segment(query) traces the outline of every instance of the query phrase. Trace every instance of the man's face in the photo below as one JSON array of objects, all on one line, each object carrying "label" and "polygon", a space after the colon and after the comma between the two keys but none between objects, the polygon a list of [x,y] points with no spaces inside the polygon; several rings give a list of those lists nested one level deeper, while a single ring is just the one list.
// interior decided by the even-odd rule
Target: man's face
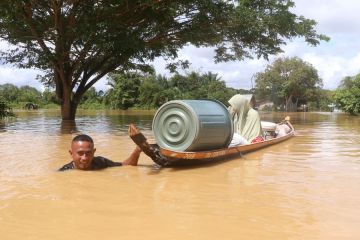
[{"label": "man's face", "polygon": [[77,142],[72,142],[71,149],[69,152],[72,157],[73,160],[76,168],[82,170],[86,170],[90,169],[91,163],[93,159],[96,149],[94,148],[94,144],[86,141],[75,141]]}]

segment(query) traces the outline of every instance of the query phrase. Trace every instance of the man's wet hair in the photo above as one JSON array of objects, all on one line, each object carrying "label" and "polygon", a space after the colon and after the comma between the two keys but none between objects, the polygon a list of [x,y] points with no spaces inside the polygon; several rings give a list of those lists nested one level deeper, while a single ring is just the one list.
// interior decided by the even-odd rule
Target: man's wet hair
[{"label": "man's wet hair", "polygon": [[82,134],[75,136],[72,141],[73,142],[85,141],[86,142],[94,143],[93,139],[89,136],[85,134]]}]

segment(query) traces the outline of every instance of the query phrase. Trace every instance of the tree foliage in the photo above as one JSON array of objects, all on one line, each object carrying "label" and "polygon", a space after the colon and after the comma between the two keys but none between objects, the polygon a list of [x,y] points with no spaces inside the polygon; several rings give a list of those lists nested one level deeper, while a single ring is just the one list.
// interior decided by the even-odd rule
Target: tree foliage
[{"label": "tree foliage", "polygon": [[346,77],[341,81],[340,85],[336,91],[335,94],[334,98],[337,104],[341,105],[340,106],[344,111],[349,113],[353,115],[358,114],[360,114],[360,74],[355,75],[357,76],[350,77]]},{"label": "tree foliage", "polygon": [[[263,57],[280,52],[285,40],[299,36],[304,37],[306,42],[316,46],[322,40],[328,40],[326,36],[317,33],[314,29],[316,22],[294,14],[289,10],[295,5],[292,0],[261,0],[257,1],[245,0],[234,1],[226,0],[115,0],[104,1],[96,0],[1,0],[0,5],[0,38],[5,40],[14,47],[2,54],[1,60],[25,68],[35,67],[44,71],[43,83],[55,87],[57,96],[61,102],[62,119],[74,119],[81,97],[100,79],[113,70],[124,70],[148,69],[148,63],[160,56],[171,59],[176,58],[178,50],[188,44],[198,46],[215,47],[215,61],[226,61],[251,57],[253,53],[258,57]],[[177,65],[170,62],[170,67]]]},{"label": "tree foliage", "polygon": [[0,98],[0,119],[7,117],[15,116],[12,111],[12,110],[4,100]]},{"label": "tree foliage", "polygon": [[9,102],[13,102],[18,101],[18,96],[20,95],[20,91],[18,87],[12,84],[8,83],[5,84],[1,85],[0,86],[0,97],[5,100],[3,101]]},{"label": "tree foliage", "polygon": [[98,92],[95,88],[96,87],[91,87],[83,96],[80,102],[80,103],[79,107],[83,109],[100,109],[104,108],[103,99],[103,92],[101,91]]},{"label": "tree foliage", "polygon": [[19,94],[18,98],[17,98],[19,102],[31,102],[35,104],[40,104],[42,100],[42,96],[41,92],[36,89],[36,88],[28,86],[23,86],[19,88]]},{"label": "tree foliage", "polygon": [[58,100],[56,96],[56,93],[53,91],[50,90],[52,89],[46,88],[42,94],[42,97],[45,104],[58,104]]},{"label": "tree foliage", "polygon": [[119,74],[113,73],[109,75],[108,80],[108,84],[110,87],[109,91],[105,94],[104,100],[106,105],[113,109],[123,109],[125,110],[137,104],[138,100],[137,98],[139,94],[139,89],[141,81],[143,77],[142,75],[136,72],[128,72],[123,74]]},{"label": "tree foliage", "polygon": [[32,103],[37,105],[42,103],[42,95],[40,91],[33,87],[27,86],[18,87],[12,84],[8,83],[6,84],[0,85],[0,98],[1,98],[6,102],[13,104],[13,105],[18,107],[22,107],[27,103]]},{"label": "tree foliage", "polygon": [[139,101],[140,105],[144,107],[149,109],[152,108],[156,108],[164,103],[169,100],[173,100],[172,99],[173,96],[167,96],[167,94],[171,94],[172,93],[167,91],[166,86],[162,85],[160,81],[155,77],[157,76],[149,76],[145,78],[144,78],[139,90]]},{"label": "tree foliage", "polygon": [[[197,72],[192,72],[182,75],[178,73],[169,78],[159,75],[138,72],[136,73],[131,73],[121,73],[111,74],[111,76],[108,80],[111,87],[107,92],[105,96],[105,104],[110,106],[115,109],[125,109],[131,107],[136,107],[150,109],[157,108],[168,101],[178,99],[215,99],[227,104],[227,100],[233,95],[240,92],[239,91],[231,88],[227,88],[225,82],[219,77],[217,75],[210,72],[202,74]],[[126,108],[124,105],[126,102]]]},{"label": "tree foliage", "polygon": [[309,101],[307,103],[309,112],[310,111],[325,111],[327,112],[331,111],[330,105],[333,103],[334,91],[335,90],[319,89],[320,90],[316,91],[316,95]]},{"label": "tree foliage", "polygon": [[322,81],[319,77],[316,69],[310,64],[296,57],[291,58],[279,58],[266,67],[265,71],[256,74],[256,86],[259,96],[270,96],[270,99],[277,105],[284,105],[286,110],[295,110],[289,108],[295,100],[295,107],[300,101],[304,103],[315,100],[322,86]]}]

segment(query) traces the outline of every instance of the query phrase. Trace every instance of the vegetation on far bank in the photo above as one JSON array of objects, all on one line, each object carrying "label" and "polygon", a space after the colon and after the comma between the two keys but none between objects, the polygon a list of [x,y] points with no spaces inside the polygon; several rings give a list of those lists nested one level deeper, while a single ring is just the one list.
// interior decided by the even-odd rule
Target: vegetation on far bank
[{"label": "vegetation on far bank", "polygon": [[[191,72],[182,75],[178,73],[170,77],[139,71],[113,72],[107,77],[108,91],[98,91],[93,87],[86,92],[79,103],[79,109],[120,109],[125,110],[130,108],[141,109],[156,109],[168,101],[178,99],[212,99],[220,101],[226,105],[229,98],[235,94],[254,94],[259,106],[263,103],[272,103],[265,110],[286,111],[331,111],[331,105],[336,106],[351,114],[360,114],[360,74],[353,77],[347,77],[343,79],[338,89],[333,91],[322,89],[322,81],[319,77],[315,68],[309,64],[295,57],[296,58],[280,58],[268,65],[264,71],[255,74],[255,87],[249,90],[229,88],[218,75],[210,72],[205,73]],[[10,83],[0,85],[0,100],[2,108],[1,116],[9,115],[11,108],[16,109],[60,108],[60,102],[54,90],[46,89],[43,93],[30,86],[18,87]]]},{"label": "vegetation on far bank", "polygon": [[0,99],[0,119],[7,117],[13,117],[14,115],[12,111],[11,107],[8,106],[4,101]]},{"label": "vegetation on far bank", "polygon": [[[143,109],[156,109],[166,102],[175,99],[216,99],[224,103],[233,95],[237,93],[249,93],[252,91],[246,90],[238,90],[226,87],[225,82],[216,75],[211,73],[201,74],[194,72],[184,75],[177,74],[170,78],[159,75],[137,72],[129,72],[125,73],[113,73],[109,75],[108,80],[109,90],[105,91],[98,91],[93,87],[88,90],[84,95],[79,104],[79,109],[120,109],[125,110],[130,108]],[[18,87],[10,83],[0,85],[0,97],[2,97],[9,107],[16,109],[60,108],[60,101],[57,99],[55,91],[47,89],[43,92],[28,86]]]},{"label": "vegetation on far bank", "polygon": [[[226,105],[229,98],[235,94],[255,94],[258,102],[267,101],[273,101],[274,105],[269,110],[285,109],[285,102],[288,98],[279,98],[275,93],[271,94],[266,94],[257,87],[251,90],[237,89],[227,87],[225,83],[217,74],[192,72],[184,75],[176,74],[169,78],[160,75],[138,72],[127,72],[125,73],[113,73],[109,75],[108,80],[109,89],[106,91],[97,91],[92,87],[85,93],[79,105],[80,109],[121,109],[125,110],[130,108],[143,109],[156,109],[166,102],[171,100],[180,99],[212,99],[220,101]],[[0,86],[0,95],[12,109],[60,108],[60,101],[57,99],[55,91],[47,89],[43,92],[28,86],[18,87],[12,84],[4,84]],[[326,103],[320,103],[324,98],[319,97],[317,98],[302,98],[302,102],[310,103],[314,110],[319,109],[318,106],[326,105]],[[319,89],[318,94],[323,94]]]}]

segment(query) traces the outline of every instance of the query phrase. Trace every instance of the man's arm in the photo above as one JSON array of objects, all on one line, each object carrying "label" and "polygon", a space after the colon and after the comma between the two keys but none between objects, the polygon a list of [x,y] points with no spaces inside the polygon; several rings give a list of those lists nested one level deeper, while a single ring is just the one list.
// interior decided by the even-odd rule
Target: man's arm
[{"label": "man's arm", "polygon": [[136,147],[127,159],[122,162],[123,165],[128,165],[137,166],[139,157],[141,152],[141,150],[137,145]]}]

